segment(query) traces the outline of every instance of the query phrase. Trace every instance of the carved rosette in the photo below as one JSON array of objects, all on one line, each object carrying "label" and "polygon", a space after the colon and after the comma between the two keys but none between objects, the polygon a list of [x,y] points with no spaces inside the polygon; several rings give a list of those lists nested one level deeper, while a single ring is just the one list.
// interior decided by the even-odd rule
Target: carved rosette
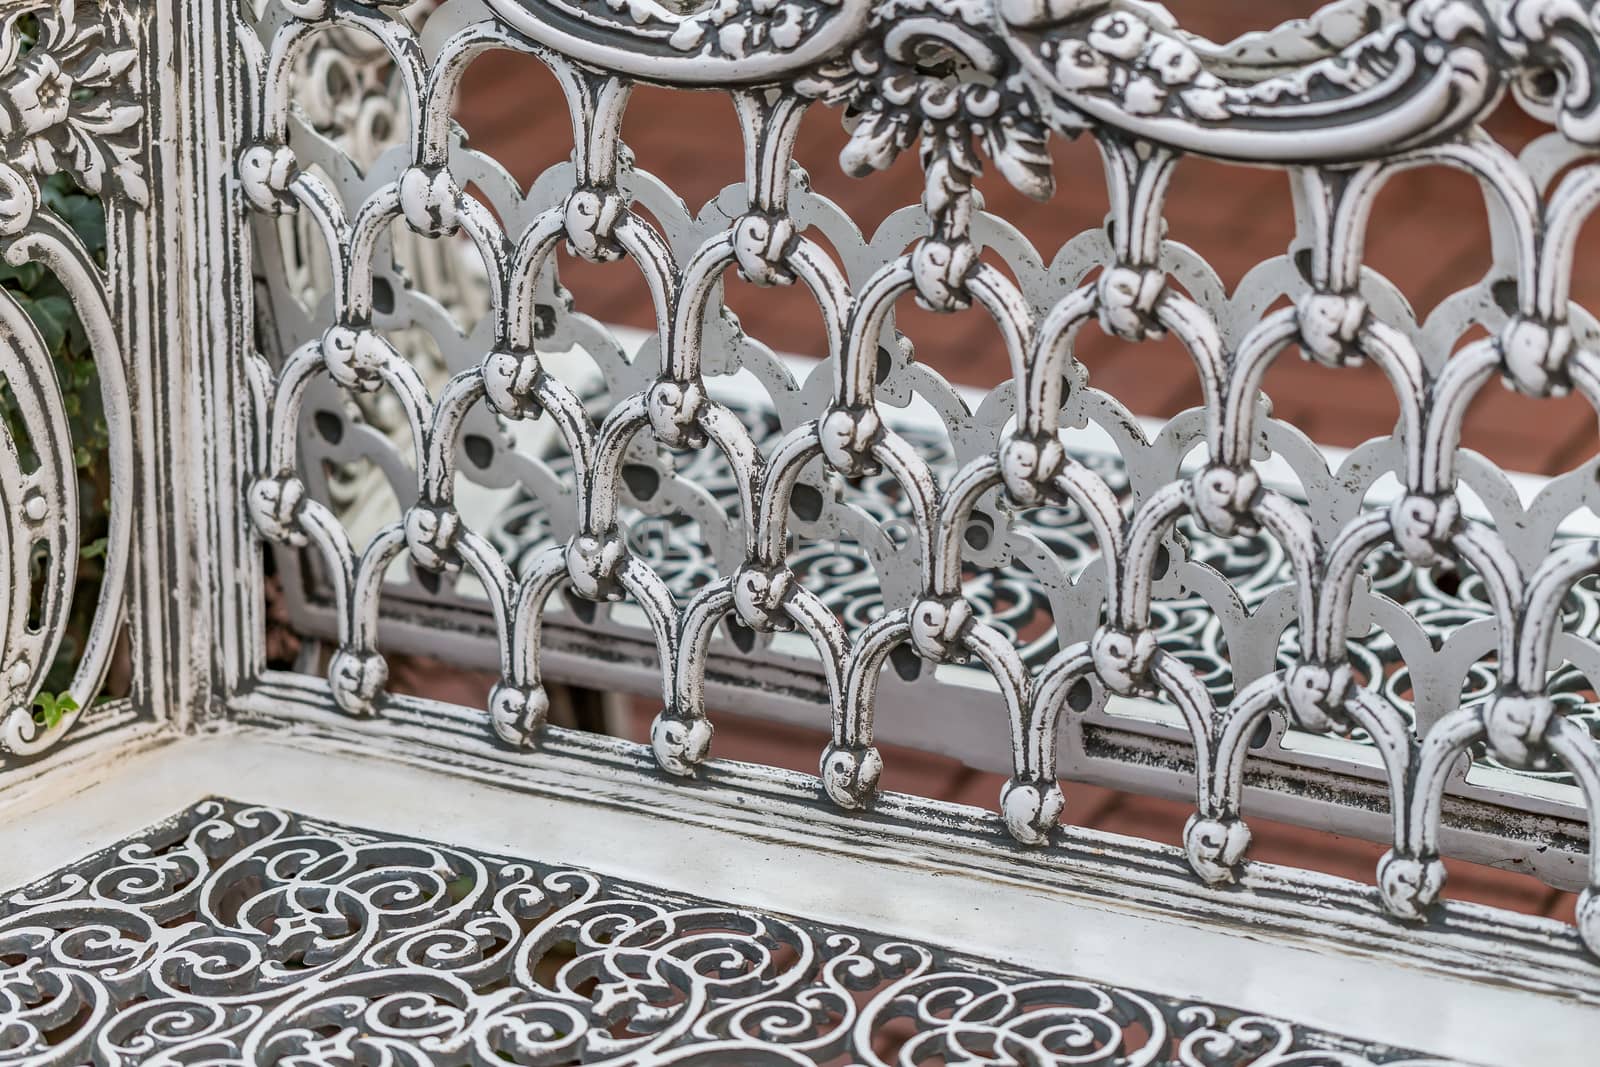
[{"label": "carved rosette", "polygon": [[25,4],[5,16],[0,26],[0,153],[11,169],[35,175],[66,173],[86,192],[121,197],[141,205],[148,196],[141,166],[139,126],[143,117],[135,17],[122,0],[61,0],[55,3]]},{"label": "carved rosette", "polygon": [[967,185],[982,167],[973,150],[974,141],[980,143],[1004,176],[1023,193],[1042,200],[1054,191],[1044,125],[1017,67],[995,33],[989,5],[971,0],[890,0],[875,7],[869,33],[841,55],[799,79],[794,88],[802,95],[846,108],[854,125],[840,164],[856,177],[885,168],[921,138],[927,161],[941,157],[948,161],[949,181]]}]

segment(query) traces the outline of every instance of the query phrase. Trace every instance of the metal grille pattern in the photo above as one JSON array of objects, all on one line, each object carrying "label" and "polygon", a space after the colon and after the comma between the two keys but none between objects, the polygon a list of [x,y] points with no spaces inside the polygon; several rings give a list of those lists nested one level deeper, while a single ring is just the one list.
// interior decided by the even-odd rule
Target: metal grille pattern
[{"label": "metal grille pattern", "polygon": [[1010,968],[925,946],[666,893],[580,870],[498,857],[328,824],[269,808],[207,800],[170,821],[8,897],[0,908],[0,1063],[237,1064],[662,1064],[733,1065],[978,1063],[1097,1064],[1149,1067],[1369,1067],[1443,1062],[1329,1035],[1274,1018]]},{"label": "metal grille pattern", "polygon": [[[1600,56],[1594,4],[1575,0],[1365,0],[1221,46],[1183,33],[1160,7],[1135,0],[753,0],[681,8],[641,3],[450,0],[415,25],[388,3],[284,0],[243,12],[256,37],[255,126],[237,161],[244,196],[264,214],[300,213],[326,249],[328,290],[280,368],[256,367],[264,444],[249,509],[263,538],[316,551],[333,590],[341,630],[328,677],[339,705],[355,717],[380,713],[387,670],[375,644],[386,576],[402,558],[424,574],[470,573],[488,598],[499,635],[503,679],[489,700],[492,729],[510,745],[534,744],[546,712],[539,672],[540,624],[557,589],[582,602],[632,601],[649,621],[662,667],[664,706],[651,735],[660,767],[687,776],[711,748],[703,681],[712,634],[726,616],[757,635],[793,629],[815,644],[830,693],[834,734],[819,764],[824,791],[846,809],[869,804],[883,768],[872,730],[879,671],[902,645],[930,663],[977,663],[999,686],[1015,766],[998,804],[1007,830],[1024,844],[1046,841],[1064,805],[1056,779],[1058,723],[1112,694],[1160,697],[1180,712],[1192,747],[1198,809],[1184,834],[1191,866],[1208,883],[1234,879],[1250,839],[1239,807],[1248,748],[1269,715],[1315,734],[1365,733],[1383,759],[1395,839],[1376,880],[1393,915],[1422,921],[1441,892],[1440,797],[1475,744],[1504,766],[1571,773],[1600,819],[1600,746],[1549,690],[1556,667],[1600,678],[1600,646],[1563,625],[1568,592],[1600,566],[1600,541],[1554,538],[1558,525],[1597,500],[1593,464],[1553,483],[1525,509],[1494,466],[1460,446],[1462,414],[1491,378],[1534,398],[1576,391],[1600,406],[1600,326],[1567,296],[1581,228],[1600,194]],[[1418,324],[1400,293],[1362,265],[1366,218],[1386,178],[1419,165],[1464,169],[1484,186],[1496,257],[1490,274]],[[1199,256],[1164,235],[1162,201],[1173,170],[1187,153],[1288,170],[1297,199],[1297,242],[1228,295]],[[490,47],[534,53],[557,75],[573,120],[575,154],[524,193],[460,140],[449,109],[467,63]],[[619,124],[635,80],[728,92],[744,130],[745,183],[696,216],[631,161]],[[299,429],[315,388],[397,404],[404,454],[381,444],[404,513],[359,552],[337,514],[304,483]],[[1223,581],[1207,599],[1224,628],[1236,693],[1219,704],[1193,666],[1159,645],[1154,606],[1197,572],[1174,529],[1183,521],[1224,540],[1264,534],[1280,546],[1288,578],[1251,612]],[[365,33],[386,52],[404,109],[406,143],[360,168],[292,111],[298,58],[333,30]],[[572,460],[567,479],[522,456],[561,541],[513,566],[456,507],[458,474],[495,462],[469,447],[469,429],[549,419]],[[1375,363],[1392,384],[1400,423],[1335,473],[1295,428],[1269,418],[1259,387],[1270,364],[1291,350],[1332,368]],[[471,356],[434,386],[383,332],[427,303],[395,267],[387,235],[399,226],[432,241],[463,235],[484,263],[491,310],[453,349]],[[1056,565],[1048,582],[1061,646],[1039,665],[973,604],[963,578],[1026,543],[1030,512],[1070,506],[1091,528],[1098,561],[1078,574]],[[716,575],[680,595],[629,545],[619,520],[632,463],[667,472],[676,451],[718,453],[731,471],[737,501],[728,507],[673,482],[703,521]],[[1092,135],[1104,156],[1112,220],[1046,259],[980,206],[972,185],[987,160],[1023,192],[1050,195],[1050,135]],[[790,157],[799,117],[815,102],[844,107],[854,130],[841,163],[863,176],[916,146],[927,178],[922,205],[896,215],[870,241],[795,173]],[[1072,359],[1073,336],[1090,324],[1131,343],[1170,333],[1190,352],[1205,400],[1153,438]],[[892,326],[894,302],[909,295],[932,311],[989,314],[1006,346],[1014,379],[972,412],[946,383],[917,363]],[[829,336],[824,370],[801,385],[722,313],[720,279],[730,268],[756,286],[800,285],[814,297]],[[657,334],[633,355],[572,308],[554,278],[552,258],[560,243],[584,259],[635,263],[654,300]],[[1450,559],[1472,574],[1491,610],[1433,643],[1400,605],[1365,588],[1370,559],[1388,551],[1424,571]],[[881,615],[850,627],[789,564],[793,536],[863,529],[884,602]],[[1417,701],[1416,721],[1357,681],[1346,641],[1378,624],[1401,646]],[[769,391],[785,432],[768,448],[706,382],[743,368]],[[944,477],[885,413],[916,393],[948,422],[954,466]],[[1126,501],[1063,444],[1063,430],[1091,421],[1117,441],[1130,484]],[[1508,93],[1554,128],[1517,156],[1486,135],[1479,122]],[[873,534],[838,485],[882,478],[910,533],[902,544]],[[601,366],[611,405],[595,415],[546,358],[577,344]],[[1263,484],[1256,462],[1270,451],[1290,460],[1307,502]],[[1579,904],[1580,932],[1600,950],[1600,893],[1592,887]],[[986,556],[966,536],[978,513],[1004,528]],[[1402,488],[1391,505],[1363,506],[1375,482],[1390,474]],[[1492,523],[1463,515],[1466,490],[1487,502]],[[1490,674],[1485,698],[1463,701],[1468,677]],[[795,504],[826,489],[823,520]]]},{"label": "metal grille pattern", "polygon": [[[1013,641],[1029,669],[1041,669],[1064,644],[1059,628],[1037,629],[1040,616],[1049,617],[1053,588],[1030,569],[1009,559],[1006,566],[965,569],[963,591],[978,616]],[[1456,581],[1447,588],[1437,578],[1458,578],[1415,566],[1392,550],[1381,548],[1372,555],[1371,590],[1406,607],[1428,639],[1444,643],[1456,628],[1494,615],[1480,582]],[[1292,569],[1280,543],[1265,534],[1220,539],[1186,518],[1177,523],[1186,566],[1199,565],[1222,575],[1247,610],[1254,612],[1292,581]],[[1231,700],[1235,687],[1226,623],[1202,594],[1192,593],[1153,601],[1151,626],[1162,648],[1188,663],[1219,704]],[[883,613],[883,597],[870,554],[851,541],[796,541],[785,560],[803,584],[813,573],[826,576],[812,584],[825,606],[841,618],[847,630],[862,629]],[[660,574],[672,594],[684,602],[717,576],[717,561],[694,518],[679,511],[658,521],[627,506],[619,513],[631,547]],[[559,517],[550,514],[544,500],[522,488],[494,516],[485,533],[514,572],[558,542]],[[1402,650],[1381,627],[1349,638],[1346,645],[1359,684],[1409,718],[1415,714],[1416,701]],[[1068,503],[1043,505],[1029,513],[1027,530],[1069,573],[1081,573],[1097,555],[1093,527],[1080,510]],[[704,490],[727,510],[736,506],[738,487],[729,469],[707,450],[675,463],[672,475]],[[1562,705],[1562,713],[1594,732],[1600,729],[1600,707],[1591,698],[1586,675],[1569,663],[1551,676],[1546,688]],[[881,473],[863,483],[854,504],[882,525],[897,522],[892,476]],[[1590,634],[1600,620],[1600,591],[1585,583],[1574,586],[1562,611],[1568,630]],[[766,453],[783,433],[778,418],[769,411],[733,401],[728,405],[751,429],[755,445]],[[937,472],[954,461],[946,437],[912,425],[901,432]],[[1127,470],[1109,457],[1086,452],[1075,457],[1102,477],[1124,507],[1131,496]],[[1478,661],[1455,700],[1470,701],[1488,695],[1495,683],[1492,662]],[[1558,763],[1539,768],[1515,767],[1519,776],[1567,782],[1572,779]],[[559,477],[571,478],[571,461],[559,444],[542,457]],[[1277,648],[1277,667],[1292,667],[1297,654],[1292,628]],[[924,662],[914,655],[896,662],[897,671],[920,678]],[[991,534],[991,527],[979,520],[965,534],[969,549]],[[733,629],[735,647],[750,648],[756,635]],[[1484,763],[1496,762],[1480,743],[1473,754]],[[1354,743],[1371,740],[1359,729],[1347,738]],[[386,589],[386,596],[407,596],[404,587]],[[1557,534],[1557,546],[1575,539]]]}]

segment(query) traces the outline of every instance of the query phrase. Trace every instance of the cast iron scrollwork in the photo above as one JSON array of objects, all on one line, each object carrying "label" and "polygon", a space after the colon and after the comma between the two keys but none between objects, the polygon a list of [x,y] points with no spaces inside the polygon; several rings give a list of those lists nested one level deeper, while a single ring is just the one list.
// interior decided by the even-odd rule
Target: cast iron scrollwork
[{"label": "cast iron scrollwork", "polygon": [[1352,1042],[1279,1020],[966,958],[938,948],[673,894],[591,873],[355,830],[272,809],[208,800],[92,861],[75,865],[0,902],[0,1065],[45,1063],[390,1064],[676,1064],[790,1067],[840,1059],[871,1067],[945,1061],[1212,1067],[1324,1064],[1351,1067],[1424,1063],[1393,1049]]},{"label": "cast iron scrollwork", "polygon": [[[328,300],[287,342],[279,367],[255,366],[269,405],[248,509],[265,540],[314,552],[332,592],[339,642],[327,672],[333,700],[354,717],[384,714],[387,670],[376,639],[392,566],[479,586],[502,658],[486,724],[508,745],[537,745],[544,719],[540,629],[558,591],[591,619],[627,602],[663,667],[651,748],[664,772],[690,776],[712,750],[705,684],[712,643],[725,622],[750,645],[784,632],[810,643],[827,689],[832,732],[818,765],[821,791],[846,810],[872,804],[883,768],[873,726],[883,670],[964,664],[992,678],[1013,768],[997,807],[1017,841],[1047,843],[1062,811],[1057,739],[1116,695],[1167,703],[1197,780],[1185,851],[1201,880],[1226,885],[1248,860],[1244,778],[1253,747],[1288,731],[1359,739],[1379,759],[1394,847],[1374,874],[1385,908],[1400,921],[1426,923],[1443,889],[1441,798],[1471,751],[1504,768],[1571,775],[1600,825],[1600,746],[1572,707],[1573,673],[1600,680],[1593,635],[1565,629],[1567,592],[1600,570],[1592,537],[1557,538],[1561,521],[1593,505],[1593,460],[1524,506],[1501,473],[1461,446],[1463,413],[1493,377],[1535,400],[1573,392],[1600,406],[1600,325],[1569,297],[1579,232],[1600,199],[1595,136],[1596,6],[1584,0],[1345,0],[1319,15],[1218,45],[1186,34],[1162,7],[1132,0],[887,0],[875,5],[716,4],[687,7],[451,0],[420,30],[377,5],[334,0],[270,5],[253,27],[262,46],[254,123],[237,162],[244,197],[263,214],[299,213],[327,245]],[[1425,321],[1364,260],[1371,206],[1389,177],[1421,165],[1458,168],[1480,181],[1494,230],[1492,271]],[[1167,227],[1164,208],[1173,173],[1191,153],[1285,169],[1296,200],[1295,240],[1232,293]],[[448,107],[468,62],[490,46],[528,51],[556,75],[574,126],[573,158],[521,190],[459,136]],[[636,166],[621,133],[634,82],[721,88],[733,98],[745,151],[745,180],[696,212]],[[409,131],[359,175],[294,114],[294,62],[309,40],[334,27],[360,29],[388,51]],[[303,417],[311,385],[393,402],[410,445],[381,452],[401,506],[363,548],[308,484]],[[405,316],[378,307],[376,279],[423,309],[386,256],[395,223],[425,241],[455,240],[481,260],[490,311],[456,336],[448,381],[426,382],[384,334]],[[1334,372],[1370,363],[1392,386],[1399,420],[1335,472],[1307,438],[1261,403],[1268,369],[1293,350]],[[1104,161],[1111,219],[1048,256],[984,210],[974,186],[986,152],[1005,179],[1036,197],[1051,191],[1047,131],[1091,136]],[[870,241],[792,165],[799,118],[815,100],[846,110],[845,169],[868,174],[916,146],[927,179],[921,209],[898,213]],[[1093,321],[1128,345],[1170,336],[1190,355],[1201,401],[1152,437],[1073,357],[1074,334]],[[894,331],[895,302],[908,295],[939,314],[973,308],[994,322],[1012,375],[976,412]],[[730,269],[755,286],[797,286],[816,301],[828,346],[816,377],[802,386],[724,312],[720,283]],[[655,334],[632,354],[561,295],[552,261],[560,244],[585,260],[632,263],[650,295]],[[554,535],[514,560],[464,520],[454,494],[468,464],[539,495]],[[1040,661],[975,588],[970,573],[1025,563],[1048,591],[1058,639]],[[623,528],[625,507],[692,514],[711,561],[683,585]],[[859,565],[842,553],[799,574],[795,539],[849,535],[864,546],[877,587],[840,610],[814,587]],[[1226,676],[1161,639],[1177,595],[1203,600],[1228,651]],[[1471,608],[1440,641],[1407,610],[1434,611],[1427,576],[1448,565],[1470,574]],[[1494,141],[1480,122],[1508,94],[1555,125],[1520,157]],[[780,432],[767,434],[708,384],[743,368],[773,397]],[[1057,556],[1026,524],[1045,508],[1072,513],[1095,556],[1087,567]],[[943,466],[888,415],[920,397],[951,432]],[[1064,429],[1091,423],[1115,439],[1126,483],[1068,451]],[[1186,531],[1274,566],[1272,588],[1208,566]],[[731,473],[722,501],[661,457],[700,452]],[[602,403],[554,369],[562,348],[582,348],[600,367]],[[1577,928],[1600,950],[1600,850],[1593,850]],[[563,468],[506,444],[510,430],[544,418]],[[1377,627],[1401,650],[1409,699],[1388,664],[1357,640]],[[1268,451],[1288,462],[1304,492],[1275,489],[1259,466]],[[876,505],[852,505],[839,484],[870,486]],[[1367,496],[1386,477],[1396,489],[1381,507]],[[1491,522],[1471,517],[1468,492],[1484,502]],[[462,460],[469,425],[484,445]]]},{"label": "cast iron scrollwork", "polygon": [[[22,757],[41,753],[59,741],[94,700],[107,673],[119,631],[129,558],[130,404],[120,327],[113,305],[121,264],[102,264],[73,227],[51,210],[40,190],[43,179],[63,174],[79,189],[100,198],[112,218],[146,204],[140,19],[122,0],[10,3],[0,15],[0,254],[13,269],[29,265],[54,274],[66,293],[65,307],[25,306],[9,289],[0,298],[0,368],[9,392],[0,451],[1,573],[8,575],[8,591],[0,601],[0,631],[4,637],[0,677],[0,752]],[[79,523],[79,483],[77,449],[68,420],[68,396],[38,320],[76,318],[92,350],[104,408],[112,485],[100,594],[65,693],[49,695],[50,715],[34,705],[66,635],[80,554],[86,548]]]}]

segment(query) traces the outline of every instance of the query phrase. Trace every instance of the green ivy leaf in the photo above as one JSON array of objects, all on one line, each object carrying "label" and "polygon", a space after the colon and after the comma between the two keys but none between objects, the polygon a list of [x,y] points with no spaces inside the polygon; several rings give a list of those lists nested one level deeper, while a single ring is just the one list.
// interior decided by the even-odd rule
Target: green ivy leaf
[{"label": "green ivy leaf", "polygon": [[447,883],[447,889],[453,903],[459,903],[471,893],[477,883],[475,877],[470,873],[459,876]]},{"label": "green ivy leaf", "polygon": [[19,294],[16,299],[38,328],[47,350],[54,356],[60,357],[65,352],[70,320],[75,318],[70,300],[59,297],[37,298]]},{"label": "green ivy leaf", "polygon": [[35,719],[47,728],[54,728],[71,712],[78,710],[79,706],[73,696],[68,691],[57,694],[42,692],[33,699],[36,708]]},{"label": "green ivy leaf", "polygon": [[107,239],[105,208],[98,198],[87,195],[77,188],[69,176],[62,172],[49,176],[42,184],[41,191],[44,204],[68,225],[84,243],[91,253],[98,254],[105,250]]},{"label": "green ivy leaf", "polygon": [[44,278],[45,270],[42,265],[34,262],[25,262],[17,266],[0,259],[0,283],[14,290],[31,291],[37,288]]},{"label": "green ivy leaf", "polygon": [[105,210],[99,201],[86,197],[80,197],[75,200],[64,219],[83,241],[86,247],[98,257],[105,252],[107,241],[107,226]]}]

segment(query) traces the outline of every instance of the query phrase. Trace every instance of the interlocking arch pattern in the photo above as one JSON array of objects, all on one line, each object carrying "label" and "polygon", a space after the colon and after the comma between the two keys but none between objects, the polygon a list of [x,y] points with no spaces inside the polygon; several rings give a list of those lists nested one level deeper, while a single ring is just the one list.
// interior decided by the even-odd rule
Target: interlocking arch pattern
[{"label": "interlocking arch pattern", "polygon": [[[821,789],[845,809],[870,805],[883,766],[872,727],[879,672],[901,646],[932,663],[975,663],[991,674],[1005,709],[1014,770],[997,803],[1007,832],[1024,844],[1047,841],[1062,809],[1055,742],[1083,681],[1117,696],[1156,696],[1180,712],[1193,753],[1197,809],[1184,834],[1191,866],[1209,884],[1234,880],[1251,839],[1240,806],[1250,745],[1268,715],[1309,733],[1366,733],[1382,760],[1394,841],[1375,878],[1392,915],[1422,921],[1442,891],[1441,797],[1463,754],[1482,744],[1502,766],[1570,772],[1600,826],[1600,745],[1546,690],[1563,660],[1600,679],[1600,647],[1561,626],[1562,600],[1600,565],[1596,540],[1554,538],[1560,520],[1596,504],[1594,466],[1551,484],[1525,512],[1499,471],[1462,447],[1461,421],[1473,397],[1496,381],[1534,399],[1576,392],[1600,408],[1600,323],[1568,297],[1581,228],[1600,197],[1600,8],[1587,0],[1344,0],[1313,17],[1221,45],[1186,35],[1161,8],[1134,0],[790,0],[679,7],[594,0],[449,0],[426,14],[360,0],[273,0],[243,11],[253,62],[249,140],[236,155],[239,189],[258,213],[297,214],[325,248],[328,292],[308,337],[275,368],[254,364],[262,441],[247,508],[262,539],[314,552],[335,595],[339,637],[327,681],[350,716],[383,715],[387,670],[377,645],[385,576],[399,559],[428,574],[470,573],[486,592],[498,631],[502,678],[489,700],[488,723],[506,745],[537,745],[547,708],[540,677],[540,626],[554,595],[637,605],[655,638],[663,685],[651,746],[664,771],[689,776],[712,749],[703,682],[713,633],[725,618],[759,634],[793,630],[815,645],[827,684],[834,736],[820,758]],[[1269,534],[1290,566],[1284,622],[1298,632],[1294,662],[1247,677],[1223,707],[1190,665],[1157,643],[1151,611],[1180,520],[1223,539]],[[1033,665],[963,592],[967,524],[982,501],[988,513],[1071,506],[1089,522],[1103,565],[1080,578],[1099,608],[1045,664]],[[1482,581],[1492,618],[1406,656],[1417,685],[1460,687],[1469,666],[1492,656],[1492,692],[1420,725],[1356,680],[1345,647],[1369,559],[1386,549],[1420,569],[1455,559]],[[1482,183],[1494,239],[1491,275],[1419,324],[1394,286],[1362,266],[1368,214],[1388,178],[1419,165],[1463,170]],[[938,313],[976,307],[994,320],[1014,378],[965,421],[956,471],[944,480],[885,413],[880,351],[897,352],[892,310],[905,296]],[[725,363],[719,281],[729,269],[756,286],[803,286],[821,310],[829,347],[804,409],[765,450],[743,416],[707,390],[707,351]],[[685,597],[629,545],[619,524],[624,468],[636,442],[723,455],[735,478],[735,559]],[[835,476],[890,478],[911,522],[906,552],[883,572],[884,612],[851,628],[790,567],[794,496],[818,465]],[[1202,260],[1164,231],[1167,182],[1187,154],[1289,172],[1299,228],[1293,247],[1227,298]],[[1291,349],[1332,369],[1372,362],[1388,377],[1401,414],[1393,435],[1362,449],[1356,475],[1336,478],[1305,457],[1295,466],[1316,509],[1265,484],[1257,468],[1262,450],[1292,453],[1304,440],[1262,406],[1262,376]],[[304,482],[299,438],[306,398],[328,381],[355,397],[388,396],[409,441],[402,514],[359,551],[335,511]],[[402,227],[423,240],[470,242],[487,276],[490,307],[473,358],[434,388],[384,334],[374,277],[391,278],[389,235]],[[545,503],[564,525],[561,543],[512,566],[454,502],[464,426],[549,418],[569,456],[571,476]],[[736,209],[693,217],[631,159],[619,131],[635,83],[724,91],[737,107],[747,168]],[[575,132],[573,157],[523,193],[463,143],[450,111],[466,66],[495,47],[537,55],[559,79]],[[612,403],[601,418],[546,362],[554,252],[562,245],[585,260],[632,262],[654,301],[656,334],[634,361],[611,368]],[[356,172],[295,113],[297,61],[324,36],[349,30],[385,50],[409,139]],[[1005,256],[1016,280],[985,255],[1021,241],[980,209],[972,183],[985,166],[1033,197],[1052,196],[1049,137],[1092,137],[1104,157],[1112,218],[1056,255]],[[796,175],[791,156],[800,116],[816,106],[847,108],[854,131],[840,163],[863,177],[915,149],[927,174],[924,201],[869,243]],[[1090,387],[1072,352],[1074,332],[1089,321],[1130,344],[1169,334],[1183,343],[1202,385],[1203,405],[1148,441],[1121,404]],[[1062,431],[1087,419],[1110,429],[1138,477],[1126,497],[1066,448]],[[1554,128],[1517,155],[1495,142],[1480,123],[1508,95]],[[1600,952],[1600,850],[1593,850],[1578,928]],[[795,384],[771,361],[745,364],[793,409]],[[1363,507],[1369,488],[1387,474],[1402,486],[1391,505]],[[1497,521],[1463,514],[1469,487]],[[1180,473],[1181,458],[1201,443],[1202,467]]]}]

